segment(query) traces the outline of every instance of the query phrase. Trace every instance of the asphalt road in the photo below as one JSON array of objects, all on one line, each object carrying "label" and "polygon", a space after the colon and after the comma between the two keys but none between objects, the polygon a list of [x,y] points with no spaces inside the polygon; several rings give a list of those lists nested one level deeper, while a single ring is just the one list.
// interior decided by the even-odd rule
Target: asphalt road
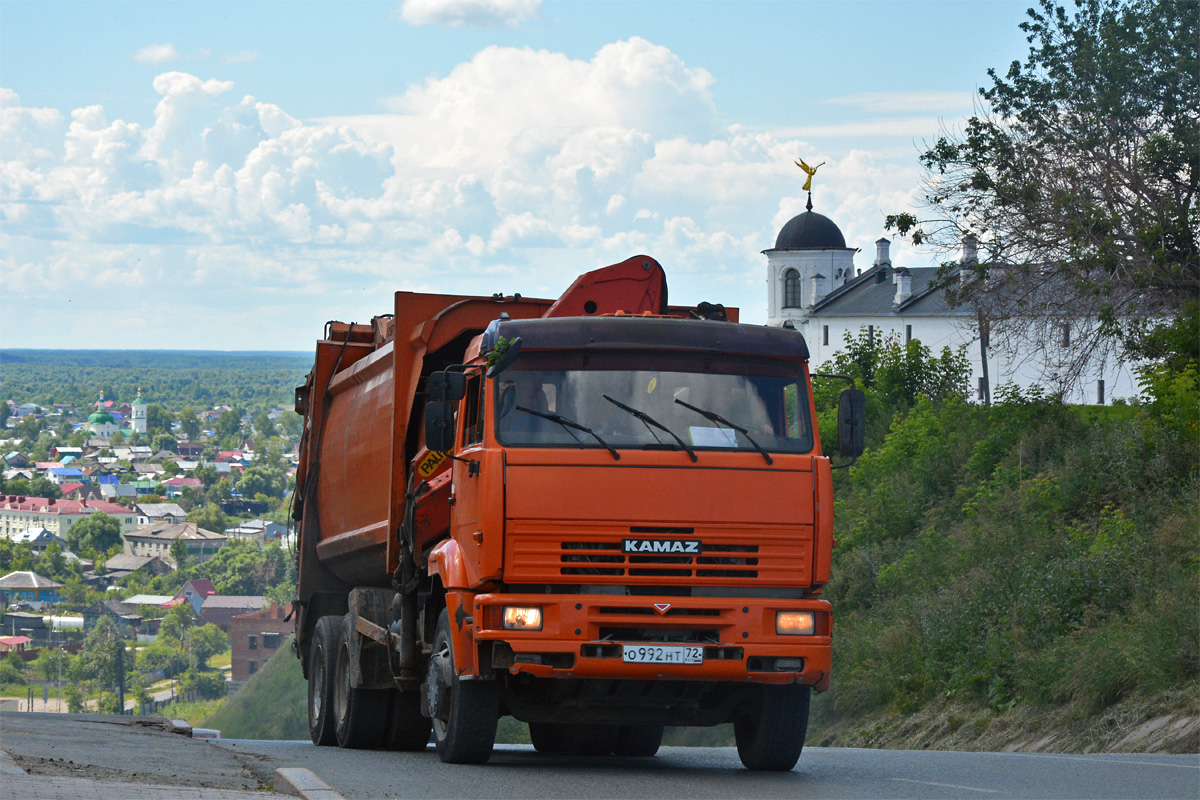
[{"label": "asphalt road", "polygon": [[350,800],[373,798],[517,798],[650,798],[654,800],[691,800],[695,798],[780,798],[814,800],[821,798],[982,798],[1182,798],[1190,800],[1200,797],[1200,756],[1138,755],[1086,755],[896,751],[838,748],[807,748],[793,772],[780,774],[744,771],[733,748],[665,748],[653,759],[544,757],[527,746],[498,746],[489,764],[482,766],[442,765],[432,748],[419,754],[317,748],[306,742],[221,741],[217,746],[236,752],[256,754],[275,766],[301,766],[312,770]]}]

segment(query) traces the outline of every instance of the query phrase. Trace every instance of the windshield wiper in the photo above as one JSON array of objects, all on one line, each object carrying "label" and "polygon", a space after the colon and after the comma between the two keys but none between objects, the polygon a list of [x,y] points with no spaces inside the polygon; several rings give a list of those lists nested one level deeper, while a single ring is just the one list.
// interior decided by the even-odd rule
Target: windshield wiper
[{"label": "windshield wiper", "polygon": [[605,399],[638,419],[648,426],[656,427],[670,434],[689,455],[693,463],[698,460],[696,455],[692,448],[670,429],[644,412],[624,404],[605,394],[601,396]]},{"label": "windshield wiper", "polygon": [[514,409],[555,422],[569,429],[573,428],[591,435],[612,454],[615,460],[621,459],[619,453],[593,430],[574,421],[555,413],[544,412],[517,405]]},{"label": "windshield wiper", "polygon": [[773,460],[769,453],[760,446],[750,435],[746,429],[729,421],[717,413],[697,407],[676,398],[674,402],[683,406],[703,416],[711,421],[724,425],[731,429],[743,434],[756,450],[762,454],[768,465],[773,464]]}]

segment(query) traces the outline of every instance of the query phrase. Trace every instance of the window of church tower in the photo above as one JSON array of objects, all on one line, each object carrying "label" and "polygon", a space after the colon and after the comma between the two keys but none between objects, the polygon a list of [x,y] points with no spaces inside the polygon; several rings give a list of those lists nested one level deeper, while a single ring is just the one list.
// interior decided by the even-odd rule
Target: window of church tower
[{"label": "window of church tower", "polygon": [[800,277],[798,271],[794,269],[788,269],[784,274],[784,300],[783,307],[788,308],[797,308],[801,306],[800,289]]}]

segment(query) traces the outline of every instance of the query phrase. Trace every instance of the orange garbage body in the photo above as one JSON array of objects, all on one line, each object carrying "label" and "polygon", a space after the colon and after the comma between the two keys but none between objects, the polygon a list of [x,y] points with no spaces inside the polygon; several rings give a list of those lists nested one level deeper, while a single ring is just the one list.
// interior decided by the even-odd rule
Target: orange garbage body
[{"label": "orange garbage body", "polygon": [[[338,608],[332,599],[359,587],[391,588],[409,547],[421,582],[421,603],[443,603],[453,621],[454,666],[461,675],[541,679],[677,680],[829,686],[832,609],[819,595],[829,579],[834,532],[830,462],[821,452],[812,405],[805,343],[798,332],[739,325],[735,308],[720,322],[668,304],[665,277],[656,261],[642,256],[581,276],[558,301],[397,293],[393,313],[364,325],[331,324],[317,348],[313,371],[296,404],[307,420],[298,478],[300,608]],[[429,374],[450,367],[465,374],[465,396],[455,402],[455,450],[438,454],[425,448],[423,421]],[[520,351],[506,370],[487,378],[487,364],[518,339]],[[297,622],[302,643],[316,612]]]}]

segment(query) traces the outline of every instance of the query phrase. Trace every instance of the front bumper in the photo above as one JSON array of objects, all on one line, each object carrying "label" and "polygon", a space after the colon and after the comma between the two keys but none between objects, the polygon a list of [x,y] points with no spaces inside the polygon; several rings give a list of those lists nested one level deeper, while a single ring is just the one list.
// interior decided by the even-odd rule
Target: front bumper
[{"label": "front bumper", "polygon": [[[506,669],[513,675],[524,673],[540,678],[585,678],[645,680],[663,679],[812,685],[818,692],[828,689],[831,669],[831,619],[829,603],[822,600],[666,597],[568,594],[495,594],[462,596],[463,611],[469,610],[469,631],[481,670]],[[695,645],[704,649],[703,664],[663,664],[627,663],[622,660],[622,644]],[[776,635],[775,620],[777,611],[813,611],[816,617],[816,633],[804,636]],[[535,631],[503,630],[504,606],[539,606],[543,612],[543,628]]]}]

